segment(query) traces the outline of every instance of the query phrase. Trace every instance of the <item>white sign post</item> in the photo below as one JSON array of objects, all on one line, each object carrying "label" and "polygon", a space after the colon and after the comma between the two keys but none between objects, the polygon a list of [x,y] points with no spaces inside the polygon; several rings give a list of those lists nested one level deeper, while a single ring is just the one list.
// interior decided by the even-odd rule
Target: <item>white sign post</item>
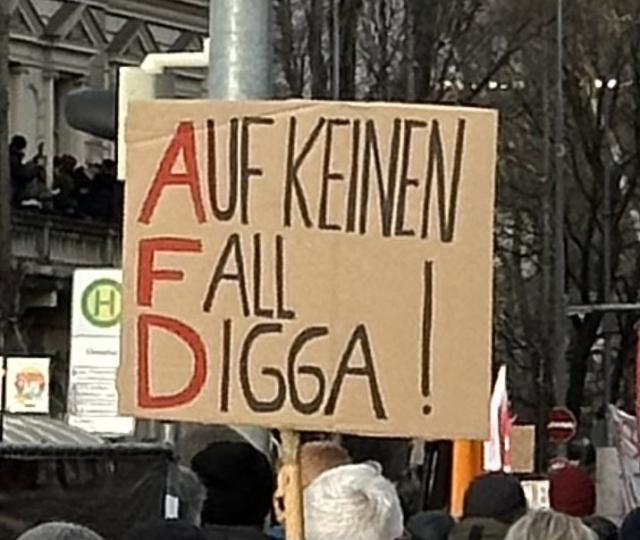
[{"label": "white sign post", "polygon": [[105,435],[125,435],[133,432],[134,422],[131,418],[119,416],[117,412],[118,398],[115,382],[117,369],[120,361],[120,351],[121,309],[122,303],[121,290],[122,272],[117,269],[81,269],[74,273],[72,305],[72,319],[70,372],[68,406],[68,423],[90,432]]}]

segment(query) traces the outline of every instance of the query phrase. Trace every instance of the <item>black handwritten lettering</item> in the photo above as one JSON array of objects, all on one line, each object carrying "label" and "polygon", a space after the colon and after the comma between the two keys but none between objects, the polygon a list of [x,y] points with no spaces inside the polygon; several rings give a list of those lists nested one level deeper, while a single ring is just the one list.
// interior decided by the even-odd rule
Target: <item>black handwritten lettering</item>
[{"label": "black handwritten lettering", "polygon": [[281,320],[295,320],[296,314],[294,310],[286,307],[286,299],[285,295],[286,285],[286,265],[284,243],[284,238],[280,235],[276,235],[276,292],[277,318]]},{"label": "black handwritten lettering", "polygon": [[440,237],[441,241],[448,243],[453,241],[455,230],[459,189],[462,171],[462,160],[464,148],[466,124],[465,118],[458,121],[457,133],[448,209],[446,207],[446,191],[445,158],[439,124],[437,120],[433,120],[429,146],[428,165],[426,175],[422,222],[422,238],[429,238],[431,195],[434,175],[436,175]]},{"label": "black handwritten lettering", "polygon": [[379,145],[375,122],[371,120],[366,121],[363,162],[363,174],[361,190],[360,235],[366,234],[367,228],[370,181],[372,160],[375,168],[378,184],[382,236],[387,237],[391,236],[392,230],[393,206],[395,198],[400,140],[400,135],[402,123],[401,119],[395,119],[391,140],[388,161],[388,172],[387,181],[385,186]]},{"label": "black handwritten lettering", "polygon": [[322,181],[318,227],[322,230],[330,230],[337,231],[341,230],[340,225],[329,223],[329,198],[330,200],[329,186],[331,181],[344,181],[344,174],[331,170],[333,143],[333,131],[334,127],[343,127],[349,125],[349,120],[345,119],[330,119],[327,123],[326,135],[323,162]]},{"label": "black handwritten lettering", "polygon": [[250,149],[251,145],[250,136],[250,131],[252,126],[261,126],[272,125],[276,122],[273,118],[259,117],[245,117],[242,121],[242,133],[240,149],[241,159],[240,157],[241,197],[241,220],[243,224],[249,224],[250,188],[250,181],[252,177],[263,177],[263,169],[250,165]]},{"label": "black handwritten lettering", "polygon": [[[239,234],[232,234],[229,237],[221,255],[218,261],[203,304],[203,310],[208,313],[211,311],[219,285],[224,280],[236,282],[238,289],[240,302],[244,316],[248,317],[250,313],[245,270],[242,253],[241,240]],[[230,259],[235,262],[235,271],[224,272]]]},{"label": "black handwritten lettering", "polygon": [[348,192],[347,205],[346,232],[355,232],[356,220],[357,186],[358,186],[359,166],[360,144],[360,130],[361,120],[355,120],[353,126],[352,142],[351,165],[350,179]]},{"label": "black handwritten lettering", "polygon": [[274,310],[272,309],[262,307],[261,303],[262,281],[262,258],[261,254],[262,250],[261,240],[261,236],[258,232],[253,238],[254,251],[253,264],[253,271],[254,313],[257,317],[274,318]]},{"label": "black handwritten lettering", "polygon": [[311,327],[304,330],[297,335],[292,344],[289,353],[287,361],[289,387],[291,403],[295,410],[305,415],[309,415],[318,411],[321,406],[325,395],[326,381],[323,371],[318,366],[308,365],[298,367],[297,372],[301,375],[307,375],[313,377],[317,382],[317,390],[313,398],[305,402],[300,396],[296,382],[296,360],[305,346],[311,341],[328,335],[329,331],[327,327]]},{"label": "black handwritten lettering", "polygon": [[233,216],[235,212],[237,204],[238,188],[238,157],[237,153],[238,141],[238,120],[234,117],[230,123],[229,148],[229,169],[228,204],[226,209],[222,208],[219,202],[218,197],[217,164],[216,139],[216,128],[214,120],[207,120],[207,138],[208,172],[209,197],[213,215],[220,221],[229,221]]},{"label": "black handwritten lettering", "polygon": [[313,226],[305,196],[304,191],[299,178],[299,171],[308,155],[317,141],[326,122],[326,118],[319,118],[316,124],[304,144],[300,153],[296,155],[297,118],[291,117],[289,125],[289,138],[287,152],[287,163],[285,177],[284,200],[284,223],[285,227],[291,227],[292,223],[292,202],[294,190],[300,212],[304,225],[309,228]]},{"label": "black handwritten lettering", "polygon": [[413,130],[417,129],[426,128],[428,124],[423,121],[407,119],[404,123],[404,132],[402,158],[402,164],[396,210],[395,236],[415,236],[415,231],[411,229],[405,229],[405,218],[407,198],[407,193],[410,187],[418,187],[418,180],[409,176],[411,156],[413,155],[412,140],[412,136]]},{"label": "black handwritten lettering", "polygon": [[[422,394],[425,398],[429,398],[431,394],[431,348],[432,344],[434,288],[434,265],[433,261],[425,261],[423,272],[423,299],[421,329],[421,388]],[[423,413],[428,415],[431,411],[431,406],[426,403],[423,407]]]},{"label": "black handwritten lettering", "polygon": [[244,340],[240,357],[240,381],[243,394],[248,406],[253,412],[262,413],[274,412],[281,409],[286,399],[286,385],[285,380],[281,372],[274,368],[265,367],[260,371],[264,376],[273,378],[275,380],[277,389],[275,396],[270,400],[260,400],[255,394],[251,386],[250,380],[249,369],[251,350],[254,344],[261,336],[265,336],[269,334],[281,334],[283,329],[283,325],[279,323],[262,323],[254,326],[250,329]]},{"label": "black handwritten lettering", "polygon": [[[385,411],[377,379],[373,354],[368,334],[365,326],[361,323],[355,329],[351,336],[340,362],[334,383],[324,411],[325,415],[331,415],[335,413],[337,403],[344,380],[348,376],[362,376],[368,379],[369,386],[375,414],[377,419],[387,419],[387,415]],[[364,366],[351,366],[350,361],[358,346],[361,350],[364,362]]]},{"label": "black handwritten lettering", "polygon": [[225,319],[223,323],[223,337],[221,378],[220,389],[220,408],[221,412],[228,412],[229,408],[230,390],[231,349],[232,331],[232,323],[230,319]]}]

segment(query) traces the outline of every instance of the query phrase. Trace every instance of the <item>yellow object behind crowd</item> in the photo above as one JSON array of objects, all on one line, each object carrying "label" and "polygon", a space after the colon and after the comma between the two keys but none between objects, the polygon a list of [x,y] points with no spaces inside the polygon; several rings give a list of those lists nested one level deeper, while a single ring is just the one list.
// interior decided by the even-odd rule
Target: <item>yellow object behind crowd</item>
[{"label": "yellow object behind crowd", "polygon": [[483,445],[482,441],[474,441],[460,440],[454,442],[453,449],[452,483],[451,496],[451,515],[457,518],[461,517],[463,513],[463,503],[465,493],[473,479],[483,473]]}]

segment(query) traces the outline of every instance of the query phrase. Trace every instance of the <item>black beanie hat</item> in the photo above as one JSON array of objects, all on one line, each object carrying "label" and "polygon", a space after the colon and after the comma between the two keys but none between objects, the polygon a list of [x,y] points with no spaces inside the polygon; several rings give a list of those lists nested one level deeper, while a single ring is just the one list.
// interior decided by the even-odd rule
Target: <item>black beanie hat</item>
[{"label": "black beanie hat", "polygon": [[640,508],[636,508],[629,513],[624,519],[619,532],[619,536],[620,540],[635,540],[640,537]]},{"label": "black beanie hat", "polygon": [[215,442],[196,454],[192,461],[192,468],[208,491],[202,511],[202,524],[207,525],[250,526],[262,526],[271,508],[274,489],[274,478],[272,469],[267,457],[250,444],[241,442]]},{"label": "black beanie hat", "polygon": [[201,530],[194,525],[184,521],[176,520],[157,520],[150,522],[141,524],[134,527],[125,535],[124,540],[206,540],[206,538]]},{"label": "black beanie hat", "polygon": [[526,513],[527,505],[525,494],[518,480],[513,476],[501,472],[486,474],[475,479],[469,487],[465,495],[464,504],[464,517],[492,518],[506,524],[512,524]]},{"label": "black beanie hat", "polygon": [[445,512],[439,511],[429,511],[418,513],[409,519],[406,526],[407,531],[411,534],[412,540],[446,540],[455,524],[454,520],[450,515]]}]

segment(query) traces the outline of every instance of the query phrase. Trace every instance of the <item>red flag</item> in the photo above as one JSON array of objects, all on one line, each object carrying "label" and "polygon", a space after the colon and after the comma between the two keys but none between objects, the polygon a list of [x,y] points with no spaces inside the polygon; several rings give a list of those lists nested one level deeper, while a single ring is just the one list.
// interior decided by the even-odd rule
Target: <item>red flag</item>
[{"label": "red flag", "polygon": [[499,371],[490,402],[490,439],[484,443],[484,470],[489,471],[500,471],[511,472],[511,427],[515,419],[511,417],[507,387],[507,375],[506,366],[502,365]]},{"label": "red flag", "polygon": [[503,462],[502,470],[508,473],[512,473],[512,461],[511,438],[512,427],[514,420],[511,415],[508,400],[502,407],[500,413],[500,431],[502,442],[502,464]]}]

